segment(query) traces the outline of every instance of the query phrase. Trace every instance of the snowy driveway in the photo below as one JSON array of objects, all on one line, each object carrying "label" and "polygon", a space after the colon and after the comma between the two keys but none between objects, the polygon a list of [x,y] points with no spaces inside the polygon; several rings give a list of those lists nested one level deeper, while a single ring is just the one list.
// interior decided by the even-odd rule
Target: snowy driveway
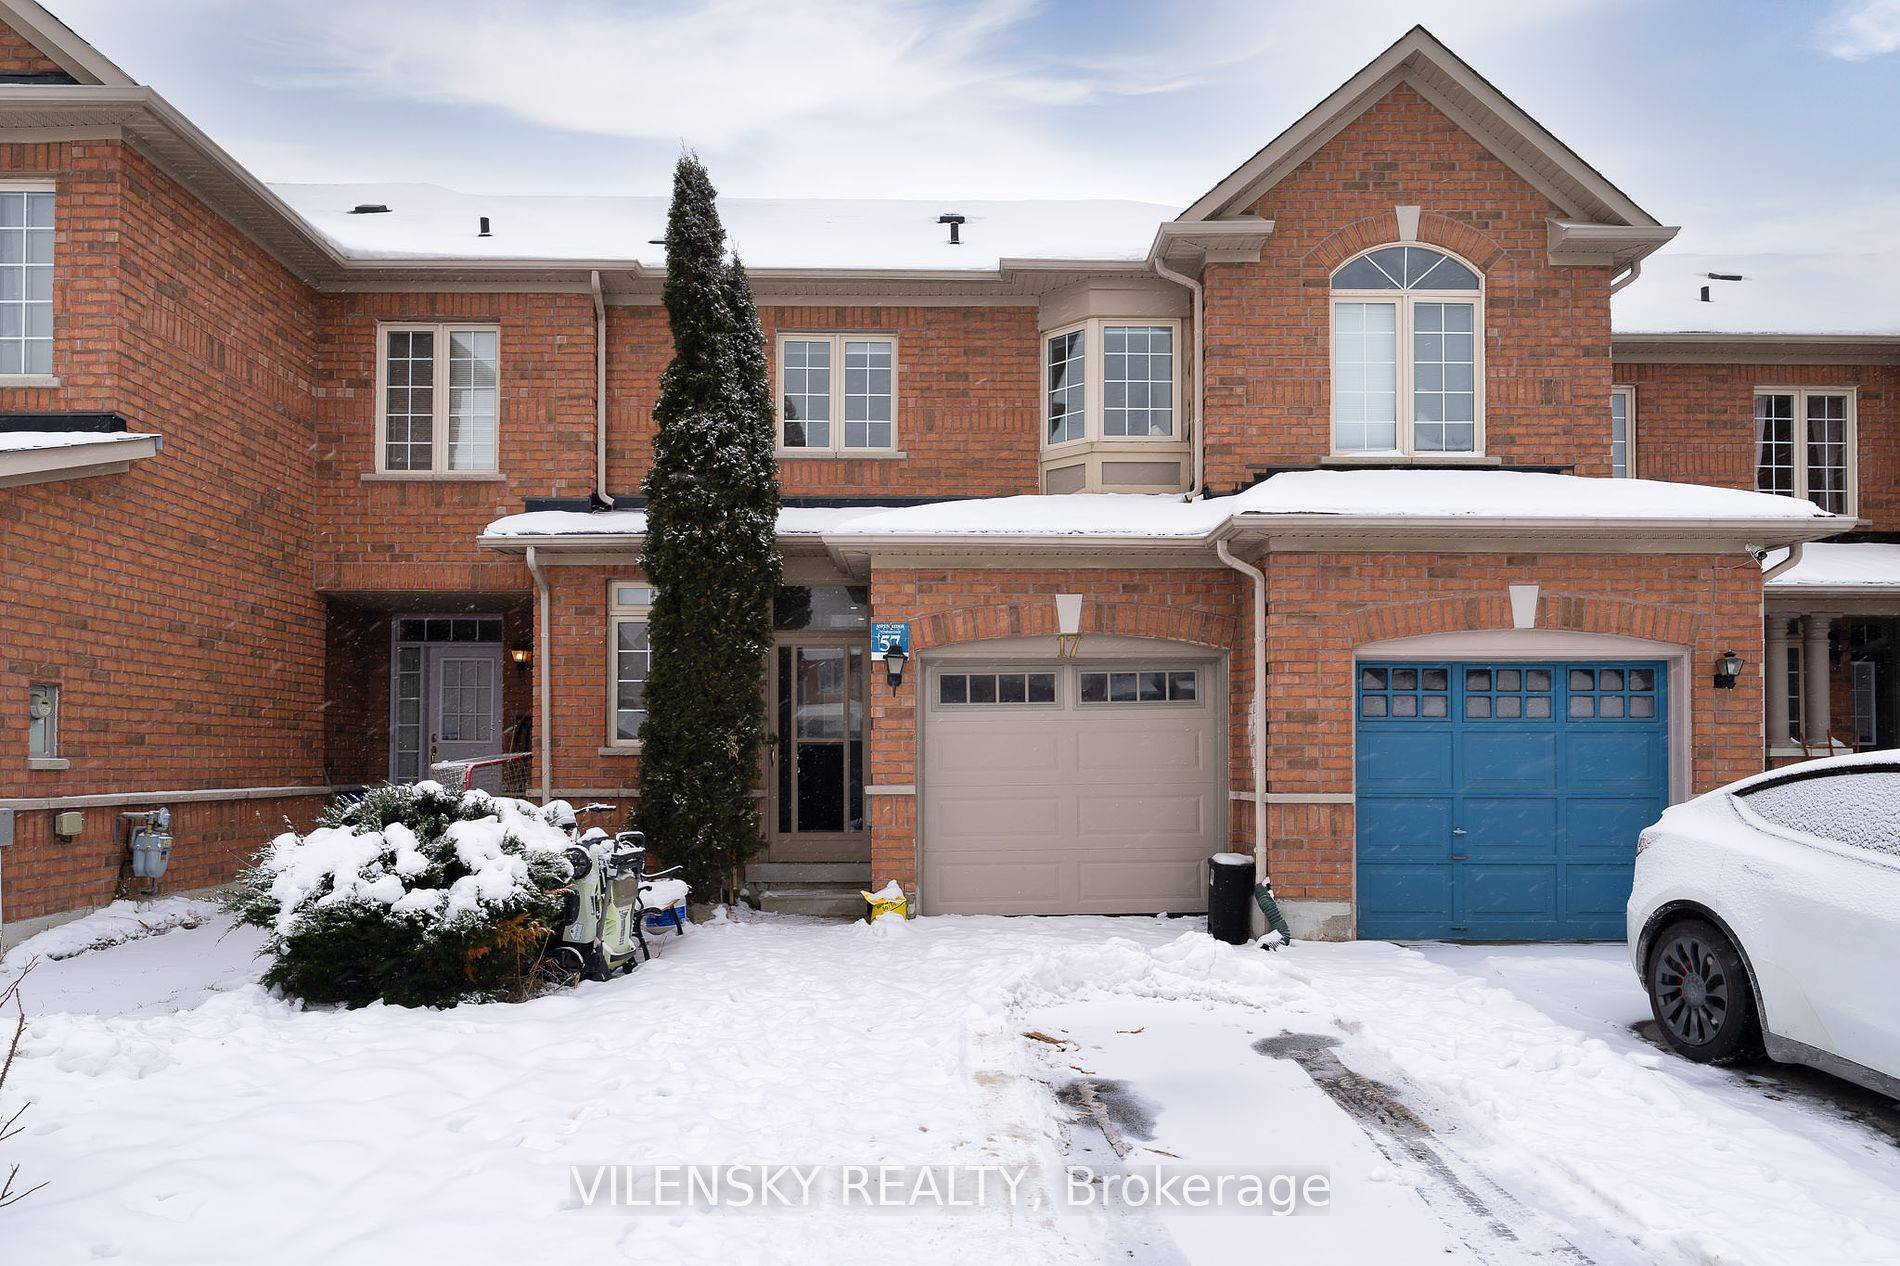
[{"label": "snowy driveway", "polygon": [[[845,1260],[1206,1263],[1267,1259],[1350,1262],[1900,1262],[1900,1169],[1882,1105],[1815,1092],[1797,1079],[1696,1068],[1661,1054],[1631,1031],[1642,996],[1614,949],[1300,945],[1275,956],[1217,945],[1178,920],[965,918],[872,928],[775,918],[701,927],[634,976],[526,1004],[430,1011],[301,1012],[257,990],[247,942],[201,927],[40,966],[28,998],[35,1017],[10,1094],[31,1097],[25,1133],[0,1155],[49,1187],[3,1215],[7,1263],[391,1263],[541,1260],[827,1263]],[[897,1213],[836,1207],[661,1212],[582,1206],[572,1168],[682,1163],[1026,1167],[1045,1191],[1062,1187],[1068,1169],[1325,1172],[1331,1207],[1297,1216],[1008,1207]]]}]

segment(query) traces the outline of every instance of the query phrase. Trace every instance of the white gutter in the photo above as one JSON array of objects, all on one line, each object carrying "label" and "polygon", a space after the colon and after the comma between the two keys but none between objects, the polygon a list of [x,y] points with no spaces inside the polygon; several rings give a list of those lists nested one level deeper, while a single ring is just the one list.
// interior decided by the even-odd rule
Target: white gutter
[{"label": "white gutter", "polygon": [[592,270],[589,275],[589,283],[594,305],[596,322],[596,465],[595,488],[598,499],[610,508],[615,504],[607,488],[608,469],[607,460],[607,314],[599,270]]},{"label": "white gutter", "polygon": [[550,595],[545,575],[540,566],[535,546],[529,545],[526,552],[526,565],[534,580],[537,599],[536,624],[536,642],[537,698],[536,743],[540,756],[541,799],[548,799],[552,785],[550,717],[551,712],[550,616]]},{"label": "white gutter", "polygon": [[1804,552],[1805,541],[1797,541],[1790,544],[1785,558],[1764,571],[1763,576],[1764,585],[1795,566],[1800,562]]},{"label": "white gutter", "polygon": [[1193,330],[1193,417],[1194,421],[1193,480],[1187,495],[1190,499],[1198,498],[1204,491],[1205,422],[1204,416],[1204,286],[1199,280],[1171,269],[1157,256],[1152,263],[1157,275],[1187,288],[1191,294]]},{"label": "white gutter", "polygon": [[1610,292],[1612,296],[1619,292],[1640,277],[1642,272],[1642,262],[1641,257],[1633,260],[1624,274],[1619,278],[1613,280],[1610,287]]},{"label": "white gutter", "polygon": [[1241,561],[1231,552],[1227,539],[1216,540],[1216,552],[1225,565],[1253,578],[1253,689],[1250,704],[1250,752],[1252,767],[1254,823],[1254,857],[1257,882],[1266,882],[1268,877],[1266,842],[1267,811],[1266,788],[1266,718],[1265,697],[1267,670],[1265,619],[1267,607],[1266,578],[1262,569]]}]

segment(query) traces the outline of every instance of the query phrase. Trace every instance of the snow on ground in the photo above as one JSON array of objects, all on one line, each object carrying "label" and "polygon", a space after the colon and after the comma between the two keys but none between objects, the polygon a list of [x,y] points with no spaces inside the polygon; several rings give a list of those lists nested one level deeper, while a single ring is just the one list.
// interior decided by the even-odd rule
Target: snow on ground
[{"label": "snow on ground", "polygon": [[55,926],[25,940],[7,951],[4,957],[4,970],[19,970],[29,959],[59,960],[179,928],[197,927],[218,915],[216,902],[184,897],[169,897],[150,901],[118,900],[76,919]]},{"label": "snow on ground", "polygon": [[[41,965],[15,1091],[34,1101],[10,1156],[50,1186],[8,1214],[6,1261],[64,1261],[393,1263],[559,1259],[819,1263],[845,1260],[1204,1263],[1265,1259],[1348,1262],[1854,1263],[1900,1259],[1900,1168],[1880,1132],[1812,1102],[1762,1091],[1760,1076],[1686,1065],[1632,1034],[1642,997],[1617,947],[1300,945],[1274,955],[1215,944],[1185,920],[936,918],[874,926],[757,917],[695,928],[631,976],[514,1006],[306,1012],[262,992],[212,924]],[[839,1210],[645,1212],[581,1208],[568,1167],[669,1162],[1025,1164],[1059,1187],[1064,1165],[1329,1172],[1332,1211],[1286,1218],[1189,1212],[1053,1212],[1025,1207],[899,1214]]]}]

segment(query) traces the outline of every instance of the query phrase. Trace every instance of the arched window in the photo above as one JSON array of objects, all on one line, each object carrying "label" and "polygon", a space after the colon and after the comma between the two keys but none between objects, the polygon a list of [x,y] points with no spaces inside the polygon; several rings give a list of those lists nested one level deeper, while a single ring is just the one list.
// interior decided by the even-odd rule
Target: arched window
[{"label": "arched window", "polygon": [[1336,454],[1472,454],[1480,451],[1482,410],[1482,280],[1474,269],[1449,254],[1421,245],[1376,248],[1345,263],[1332,275],[1333,331],[1333,449]]}]

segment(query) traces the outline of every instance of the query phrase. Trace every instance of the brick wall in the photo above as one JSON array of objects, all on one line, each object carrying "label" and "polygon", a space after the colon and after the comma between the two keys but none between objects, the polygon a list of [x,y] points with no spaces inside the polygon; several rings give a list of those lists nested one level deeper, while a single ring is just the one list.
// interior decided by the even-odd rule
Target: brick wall
[{"label": "brick wall", "polygon": [[1465,256],[1485,273],[1485,451],[1513,463],[1573,465],[1583,475],[1608,474],[1609,310],[1608,269],[1549,266],[1546,220],[1558,210],[1408,86],[1399,85],[1260,199],[1256,211],[1277,225],[1257,264],[1212,264],[1206,274],[1207,476],[1217,489],[1245,481],[1259,464],[1309,463],[1327,455],[1330,443],[1329,289],[1331,269],[1367,248],[1397,240],[1396,205],[1420,206],[1419,239]]},{"label": "brick wall", "polygon": [[[760,313],[777,383],[776,338],[780,332],[828,333],[858,331],[894,334],[898,343],[896,427],[902,459],[788,457],[780,462],[782,489],[788,495],[861,496],[996,496],[1038,491],[1039,334],[1035,307],[781,307],[767,306]],[[649,464],[659,377],[672,353],[664,309],[653,306],[623,306],[609,309],[610,486],[616,492],[637,492]]]},{"label": "brick wall", "polygon": [[[1350,793],[1353,788],[1354,719],[1352,670],[1355,647],[1371,641],[1433,633],[1512,627],[1507,584],[1540,584],[1539,627],[1642,638],[1689,646],[1693,791],[1703,791],[1762,768],[1762,640],[1760,571],[1746,557],[1649,555],[1457,555],[1366,553],[1270,555],[1268,734],[1270,789],[1277,793]],[[1275,804],[1269,810],[1269,849],[1278,895],[1287,899],[1351,900],[1354,819],[1351,804]],[[1750,666],[1735,690],[1716,691],[1707,676],[1717,654],[1733,647]]]},{"label": "brick wall", "polygon": [[47,74],[63,74],[62,68],[9,26],[0,22],[0,75]]},{"label": "brick wall", "polygon": [[[56,145],[0,145],[0,172],[51,176],[56,184],[54,388],[0,390],[0,410],[114,410],[164,437],[164,451],[123,474],[0,490],[0,566],[9,594],[0,611],[0,705],[10,719],[20,717],[29,681],[61,685],[60,748],[69,769],[27,771],[25,724],[0,724],[0,798],[200,788],[321,784],[324,611],[310,588],[309,372],[315,300],[292,276],[135,152],[115,142],[75,142]],[[85,836],[73,843],[34,843],[37,815],[22,814],[23,843],[5,856],[8,918],[109,898],[118,860],[113,811],[93,809]],[[224,835],[251,810],[212,805],[193,808],[184,820],[172,885],[226,868],[238,840]]]},{"label": "brick wall", "polygon": [[1892,366],[1617,363],[1615,383],[1636,387],[1637,472],[1643,477],[1752,489],[1755,475],[1754,393],[1758,387],[1840,387],[1857,389],[1859,513],[1878,531],[1900,530],[1900,368]]},{"label": "brick wall", "polygon": [[[323,296],[317,328],[315,462],[319,526],[316,584],[326,592],[368,591],[526,593],[530,583],[521,563],[479,548],[474,541],[488,521],[521,511],[526,497],[586,497],[595,487],[595,338],[592,302],[587,294],[477,293],[336,294]],[[463,321],[500,325],[499,477],[492,480],[364,480],[375,469],[377,329],[378,321]]]}]

